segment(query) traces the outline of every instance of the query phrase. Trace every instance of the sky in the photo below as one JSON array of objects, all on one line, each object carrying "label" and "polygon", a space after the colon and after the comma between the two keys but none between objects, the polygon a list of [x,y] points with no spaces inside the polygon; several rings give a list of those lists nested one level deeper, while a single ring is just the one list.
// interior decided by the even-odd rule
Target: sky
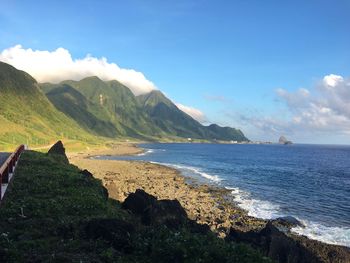
[{"label": "sky", "polygon": [[161,90],[183,110],[204,124],[214,123],[239,128],[252,140],[275,141],[282,135],[295,142],[306,143],[350,144],[350,0],[267,1],[255,0],[214,1],[204,0],[185,0],[169,1],[165,0],[91,1],[34,1],[0,0],[0,59],[30,73],[40,82],[58,82],[65,79],[80,79],[89,75],[96,75],[105,80],[116,79],[128,86],[137,95],[156,89]]}]

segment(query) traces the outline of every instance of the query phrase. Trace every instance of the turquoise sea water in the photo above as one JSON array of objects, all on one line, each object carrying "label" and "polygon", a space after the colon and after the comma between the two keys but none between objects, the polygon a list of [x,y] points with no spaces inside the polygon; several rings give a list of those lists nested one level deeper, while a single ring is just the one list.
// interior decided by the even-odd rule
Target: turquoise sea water
[{"label": "turquoise sea water", "polygon": [[261,218],[268,219],[289,215],[296,217],[305,224],[305,228],[298,227],[293,229],[294,232],[328,243],[350,246],[350,146],[300,145],[268,145],[188,144],[142,144],[141,147],[145,149],[145,153],[137,156],[101,156],[96,158],[106,159],[141,160],[155,162],[179,169],[183,175],[230,189],[235,201],[239,206],[248,211],[249,215]]}]

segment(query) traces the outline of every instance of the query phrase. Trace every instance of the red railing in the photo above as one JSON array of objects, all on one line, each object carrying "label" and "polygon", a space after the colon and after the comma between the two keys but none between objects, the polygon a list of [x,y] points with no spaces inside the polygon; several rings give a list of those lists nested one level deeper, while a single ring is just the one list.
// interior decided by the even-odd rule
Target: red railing
[{"label": "red railing", "polygon": [[24,145],[20,145],[16,150],[16,151],[11,154],[3,164],[0,168],[0,200],[1,202],[2,192],[1,185],[3,184],[7,184],[9,183],[9,179],[10,173],[13,173],[15,166],[22,152],[24,151],[25,147]]}]

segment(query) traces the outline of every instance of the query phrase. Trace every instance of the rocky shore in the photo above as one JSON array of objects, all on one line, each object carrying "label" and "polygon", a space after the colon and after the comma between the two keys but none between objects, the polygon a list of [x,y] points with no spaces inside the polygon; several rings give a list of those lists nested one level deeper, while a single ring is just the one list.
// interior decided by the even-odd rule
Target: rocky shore
[{"label": "rocky shore", "polygon": [[201,184],[194,182],[189,183],[177,170],[160,165],[146,162],[103,160],[97,160],[90,158],[97,155],[118,155],[137,154],[143,151],[131,144],[114,144],[112,147],[95,151],[69,154],[69,161],[82,169],[87,169],[97,178],[102,180],[103,184],[108,190],[110,197],[122,202],[139,188],[161,200],[178,200],[190,219],[207,226],[220,237],[239,242],[247,243],[263,251],[268,256],[280,262],[350,262],[350,249],[340,246],[330,245],[292,234],[288,230],[292,225],[299,223],[287,218],[272,222],[248,216],[246,212],[234,205],[233,198],[229,190]]}]

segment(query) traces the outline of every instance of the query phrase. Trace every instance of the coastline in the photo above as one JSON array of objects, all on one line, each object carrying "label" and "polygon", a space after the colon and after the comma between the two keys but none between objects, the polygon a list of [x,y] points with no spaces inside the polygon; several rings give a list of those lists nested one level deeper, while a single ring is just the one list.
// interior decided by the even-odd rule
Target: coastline
[{"label": "coastline", "polygon": [[[162,165],[148,162],[136,161],[104,160],[90,159],[94,156],[107,155],[131,155],[140,154],[145,151],[132,144],[121,143],[97,150],[72,154],[68,154],[69,161],[82,169],[88,169],[96,178],[101,179],[103,184],[107,189],[111,198],[115,199],[122,202],[129,194],[135,192],[136,189],[143,189],[148,193],[155,196],[159,199],[177,199],[186,211],[189,218],[195,220],[197,223],[209,225],[210,229],[222,238],[229,234],[231,228],[241,232],[253,231],[257,232],[265,227],[268,221],[261,219],[249,216],[247,212],[234,204],[234,200],[230,190],[196,182],[195,180],[189,180],[176,169]],[[332,253],[344,255],[350,258],[350,248],[335,245],[331,245],[286,231],[287,235],[325,260],[320,262],[348,262],[327,260]]]},{"label": "coastline", "polygon": [[177,199],[185,209],[190,219],[194,220],[201,224],[206,224],[221,237],[225,237],[231,227],[242,231],[257,230],[265,226],[267,221],[249,216],[247,212],[237,206],[233,206],[233,199],[231,195],[231,190],[201,183],[183,176],[177,169],[158,164],[148,162],[138,161],[102,160],[91,159],[91,157],[103,155],[126,155],[141,154],[145,151],[132,144],[118,144],[117,147],[97,150],[88,153],[82,152],[79,153],[67,154],[70,162],[80,168],[89,170],[96,178],[101,179],[103,184],[107,189],[111,198],[115,199],[122,202],[131,193],[135,192],[136,189],[143,189],[148,193],[155,196],[159,199]]}]

